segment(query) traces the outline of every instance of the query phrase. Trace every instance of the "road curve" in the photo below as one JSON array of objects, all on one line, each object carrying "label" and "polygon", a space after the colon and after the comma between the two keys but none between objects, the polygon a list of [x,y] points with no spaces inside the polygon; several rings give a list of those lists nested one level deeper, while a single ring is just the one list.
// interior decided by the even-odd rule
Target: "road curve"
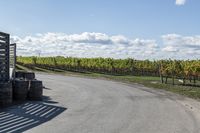
[{"label": "road curve", "polygon": [[101,79],[94,79],[70,76],[65,76],[49,74],[37,74],[37,78],[43,81],[45,86],[44,93],[45,95],[50,97],[53,105],[67,108],[65,111],[53,119],[47,122],[26,131],[26,132],[39,133],[45,132],[52,133],[56,132],[59,133],[131,133],[200,133],[200,114],[199,110],[200,105],[197,101],[172,94],[171,93],[147,88],[141,85],[133,84],[135,85],[130,85],[123,83],[112,81],[108,81]]}]

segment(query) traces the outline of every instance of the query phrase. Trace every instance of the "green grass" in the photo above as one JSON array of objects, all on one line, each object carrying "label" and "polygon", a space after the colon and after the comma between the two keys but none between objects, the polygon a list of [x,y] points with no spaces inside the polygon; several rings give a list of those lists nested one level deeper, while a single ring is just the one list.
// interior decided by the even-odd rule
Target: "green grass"
[{"label": "green grass", "polygon": [[[195,99],[200,99],[200,87],[194,86],[184,86],[177,80],[175,80],[175,84],[177,85],[173,85],[171,84],[172,80],[170,79],[168,79],[168,84],[162,84],[159,77],[141,76],[133,76],[127,75],[123,76],[109,75],[105,74],[93,73],[88,72],[84,73],[74,72],[61,70],[57,69],[53,71],[51,70],[47,70],[42,68],[34,67],[33,70],[39,72],[55,73],[58,74],[66,75],[81,76],[85,76],[95,78],[102,78],[112,80],[120,81],[128,83],[138,83],[144,85],[144,86],[156,89],[160,89],[168,91],[182,95]],[[29,71],[30,69],[20,65],[17,65],[17,69]],[[200,86],[200,81],[197,81],[196,85]]]}]

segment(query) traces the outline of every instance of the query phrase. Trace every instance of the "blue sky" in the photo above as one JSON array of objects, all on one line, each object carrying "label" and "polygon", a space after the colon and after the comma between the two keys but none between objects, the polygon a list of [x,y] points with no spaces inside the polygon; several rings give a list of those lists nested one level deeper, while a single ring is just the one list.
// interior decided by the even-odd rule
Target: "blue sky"
[{"label": "blue sky", "polygon": [[[98,33],[105,34],[108,38],[112,38],[114,36],[122,36],[130,41],[138,40],[139,38],[140,42],[145,41],[153,40],[156,45],[157,50],[149,52],[149,53],[153,54],[151,58],[162,58],[162,51],[167,51],[171,54],[168,58],[199,58],[198,52],[200,51],[199,37],[200,7],[200,0],[121,0],[0,0],[1,4],[0,5],[0,30],[11,33],[14,38],[13,40],[21,43],[19,48],[22,52],[18,54],[24,54],[22,49],[30,50],[33,45],[38,46],[42,44],[37,44],[39,40],[45,36],[49,35],[48,33],[56,34],[56,37],[61,36],[80,35],[77,37],[86,37],[86,41],[90,35],[90,39],[97,35],[91,33]],[[122,49],[123,53],[116,56],[106,53],[102,53],[106,57],[123,58],[139,56],[134,54],[134,50],[130,52],[128,47],[125,46],[121,47],[119,42],[115,42],[117,48]],[[77,42],[73,40],[59,40],[43,44],[50,46],[61,45],[69,51],[69,45],[82,45],[84,42]],[[190,53],[194,52],[196,55],[190,55],[191,57],[181,54],[181,57],[176,57],[174,52],[180,52],[183,45],[195,46],[190,47]],[[92,45],[90,40],[89,42],[85,42],[85,46],[96,45],[96,50],[105,45],[98,41],[98,42]],[[56,53],[45,51],[39,51],[47,56],[50,55],[54,55],[63,54],[58,49]],[[81,56],[77,53],[76,55],[77,49],[73,47],[72,54],[64,54],[66,56]],[[174,43],[178,41],[182,46],[172,46],[172,42],[168,42],[173,38]],[[32,41],[26,42],[27,38],[32,39]],[[100,55],[103,50],[98,53],[95,57]],[[90,55],[86,57],[93,57],[94,53]],[[84,52],[90,49],[85,48]],[[106,45],[108,50],[110,45]],[[183,50],[187,50],[185,46]],[[147,57],[143,56],[142,59]]]}]

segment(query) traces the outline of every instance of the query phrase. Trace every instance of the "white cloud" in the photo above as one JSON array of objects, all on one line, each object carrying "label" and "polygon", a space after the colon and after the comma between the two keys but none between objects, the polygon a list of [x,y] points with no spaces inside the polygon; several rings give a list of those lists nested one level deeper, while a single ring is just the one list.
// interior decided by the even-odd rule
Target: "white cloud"
[{"label": "white cloud", "polygon": [[27,56],[35,55],[48,56],[58,56],[58,55],[62,56],[85,57],[102,57],[123,58],[127,58],[129,57],[139,59],[161,59],[159,58],[193,59],[200,58],[200,36],[184,36],[176,34],[168,34],[162,36],[163,44],[158,45],[156,39],[138,39],[140,38],[132,39],[128,38],[122,35],[118,35],[110,36],[106,34],[102,33],[93,33],[85,32],[81,34],[73,34],[69,35],[64,33],[55,33],[37,34],[34,36],[27,36],[22,38],[17,36],[11,36],[11,42],[17,42],[17,54]]},{"label": "white cloud", "polygon": [[164,45],[164,48],[162,48],[162,51],[169,52],[167,53],[172,52],[170,53],[175,52],[171,55],[181,58],[186,58],[184,59],[190,58],[197,59],[195,58],[200,58],[200,36],[184,36],[176,34],[169,34],[167,35],[163,35],[162,37]]},{"label": "white cloud", "polygon": [[171,46],[167,46],[163,48],[162,51],[171,52],[177,52],[178,51],[175,47]]},{"label": "white cloud", "polygon": [[169,35],[164,35],[162,36],[164,43],[164,44],[169,45],[173,45],[179,47],[185,47],[192,48],[196,48],[200,49],[200,36],[183,36],[176,34],[167,34]]},{"label": "white cloud", "polygon": [[128,57],[144,59],[142,58],[149,58],[149,55],[152,55],[151,58],[157,58],[152,54],[158,49],[158,45],[157,45],[155,40],[134,39],[130,39],[122,35],[110,36],[106,34],[100,33],[93,33],[85,32],[81,34],[73,34],[69,35],[62,33],[54,33],[38,34],[35,36],[27,36],[23,38],[21,38],[17,36],[12,36],[11,38],[12,42],[16,42],[18,44],[17,48],[18,52],[18,55],[26,55],[24,56],[32,55],[53,56],[62,55],[60,56],[65,56],[88,57],[101,57],[124,58],[128,58]]},{"label": "white cloud", "polygon": [[177,5],[184,5],[186,2],[186,0],[176,0],[175,3]]}]

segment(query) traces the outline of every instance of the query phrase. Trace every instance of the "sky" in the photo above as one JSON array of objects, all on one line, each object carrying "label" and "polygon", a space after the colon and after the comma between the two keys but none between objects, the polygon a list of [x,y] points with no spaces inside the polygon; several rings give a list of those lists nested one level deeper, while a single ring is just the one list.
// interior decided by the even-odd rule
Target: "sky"
[{"label": "sky", "polygon": [[0,31],[10,33],[12,43],[17,43],[17,54],[25,56],[39,55],[42,56],[62,56],[85,57],[100,57],[123,58],[148,59],[200,59],[200,35],[199,31],[200,13],[200,0],[0,0]]}]

